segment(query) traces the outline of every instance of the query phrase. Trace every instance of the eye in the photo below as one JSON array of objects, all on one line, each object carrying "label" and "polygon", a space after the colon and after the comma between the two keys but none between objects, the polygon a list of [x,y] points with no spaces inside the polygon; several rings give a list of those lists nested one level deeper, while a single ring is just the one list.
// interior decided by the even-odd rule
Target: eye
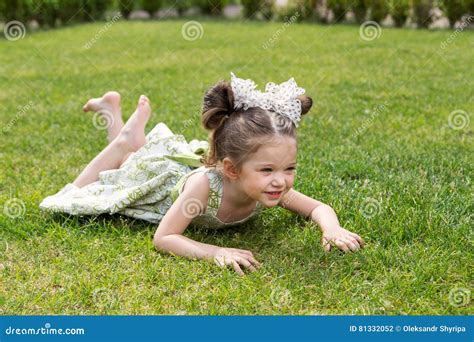
[{"label": "eye", "polygon": [[296,167],[291,167],[287,168],[287,170],[292,171],[296,170]]},{"label": "eye", "polygon": [[273,170],[270,168],[265,168],[260,171],[264,172],[270,172]]}]

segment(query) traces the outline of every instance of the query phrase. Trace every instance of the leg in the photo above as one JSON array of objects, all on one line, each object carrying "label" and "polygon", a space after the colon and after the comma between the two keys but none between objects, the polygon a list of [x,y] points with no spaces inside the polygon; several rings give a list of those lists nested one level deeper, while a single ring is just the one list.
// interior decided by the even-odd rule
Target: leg
[{"label": "leg", "polygon": [[129,153],[137,151],[140,147],[144,145],[146,141],[144,131],[146,123],[150,117],[151,111],[148,98],[142,95],[139,100],[138,106],[136,110],[122,128],[119,133],[106,148],[95,157],[84,169],[76,179],[73,184],[80,188],[98,180],[98,176],[101,171],[115,169],[119,168],[124,159]]},{"label": "leg", "polygon": [[92,111],[96,112],[94,119],[95,124],[103,128],[102,120],[105,120],[105,124],[108,132],[108,140],[110,144],[118,135],[124,124],[122,119],[120,103],[121,98],[119,93],[114,91],[109,91],[100,98],[91,98],[83,107],[84,112]]},{"label": "leg", "polygon": [[132,152],[130,152],[125,155],[120,163],[120,165],[121,167],[130,156],[130,155],[134,153]]}]

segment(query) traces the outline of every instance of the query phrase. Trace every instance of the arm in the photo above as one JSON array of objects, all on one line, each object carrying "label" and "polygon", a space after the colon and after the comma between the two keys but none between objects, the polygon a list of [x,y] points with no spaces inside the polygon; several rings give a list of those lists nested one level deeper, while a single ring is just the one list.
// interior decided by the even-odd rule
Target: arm
[{"label": "arm", "polygon": [[253,271],[259,264],[254,258],[251,252],[243,250],[231,248],[224,248],[195,241],[184,236],[182,234],[191,222],[193,218],[203,212],[208,199],[209,191],[209,182],[206,175],[202,174],[197,174],[190,177],[187,181],[183,191],[173,204],[161,221],[154,235],[154,245],[156,249],[173,254],[189,258],[208,259],[214,259],[219,266],[232,265],[239,274],[243,274],[239,264]]},{"label": "arm", "polygon": [[307,218],[311,218],[313,222],[317,223],[320,227],[323,233],[322,242],[326,251],[330,250],[332,244],[345,251],[356,250],[363,246],[364,242],[360,236],[341,227],[335,211],[328,205],[307,196],[291,188],[282,198],[279,204],[282,207]]}]

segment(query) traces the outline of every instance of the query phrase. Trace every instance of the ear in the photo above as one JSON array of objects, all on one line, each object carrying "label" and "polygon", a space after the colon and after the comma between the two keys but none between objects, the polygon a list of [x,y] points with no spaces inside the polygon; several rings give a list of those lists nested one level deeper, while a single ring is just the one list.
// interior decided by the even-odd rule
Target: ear
[{"label": "ear", "polygon": [[225,157],[222,162],[223,162],[223,171],[224,175],[228,177],[229,179],[234,180],[238,179],[238,173],[235,167],[233,162],[227,157]]}]

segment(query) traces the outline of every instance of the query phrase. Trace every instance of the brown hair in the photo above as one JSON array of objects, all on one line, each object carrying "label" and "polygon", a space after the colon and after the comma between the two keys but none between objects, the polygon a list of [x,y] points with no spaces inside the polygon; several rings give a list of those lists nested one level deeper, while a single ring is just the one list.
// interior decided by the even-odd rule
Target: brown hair
[{"label": "brown hair", "polygon": [[[276,135],[296,138],[296,128],[290,119],[259,107],[251,107],[246,110],[238,108],[234,111],[234,96],[231,85],[226,81],[220,81],[206,92],[202,109],[202,124],[205,129],[210,130],[209,141],[210,148],[208,153],[203,159],[204,165],[208,167],[215,166],[227,156],[231,159],[238,171],[249,156]],[[301,101],[302,115],[307,113],[312,108],[312,98],[302,95],[297,98]]]}]

